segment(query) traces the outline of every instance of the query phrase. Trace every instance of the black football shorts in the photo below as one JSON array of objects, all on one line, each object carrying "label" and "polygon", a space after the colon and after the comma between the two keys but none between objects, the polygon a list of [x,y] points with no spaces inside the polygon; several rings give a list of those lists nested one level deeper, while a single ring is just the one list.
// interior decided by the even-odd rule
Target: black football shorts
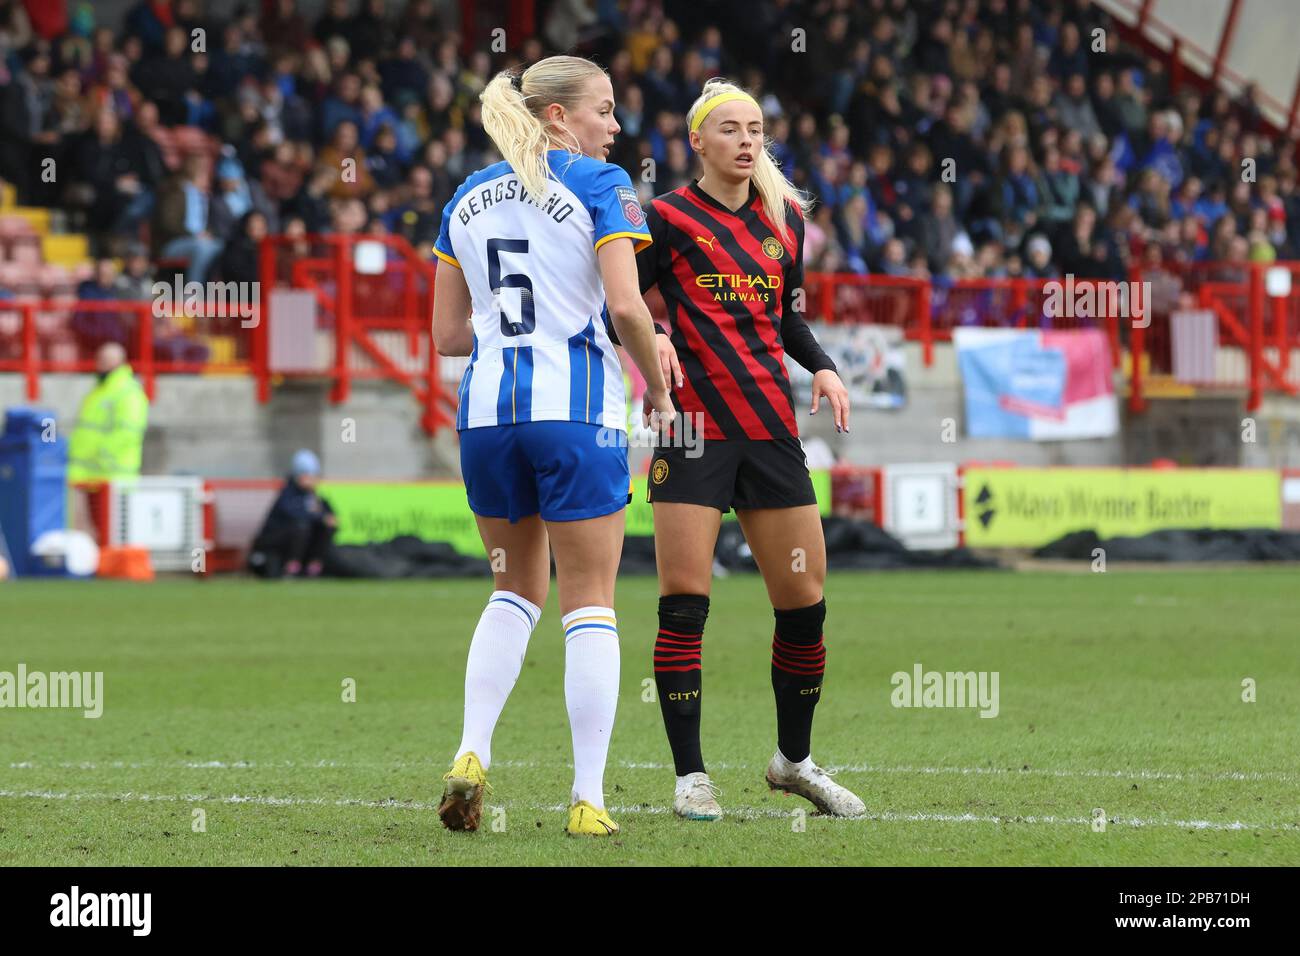
[{"label": "black football shorts", "polygon": [[725,514],[728,510],[786,508],[817,504],[802,445],[797,437],[766,440],[734,439],[702,440],[695,449],[668,446],[657,448],[651,462],[647,484],[647,501],[688,503],[716,508]]}]

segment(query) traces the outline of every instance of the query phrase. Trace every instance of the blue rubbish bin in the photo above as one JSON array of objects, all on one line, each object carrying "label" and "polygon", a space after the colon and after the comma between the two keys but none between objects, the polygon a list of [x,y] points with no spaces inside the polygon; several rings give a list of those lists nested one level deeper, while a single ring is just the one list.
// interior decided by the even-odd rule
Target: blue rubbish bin
[{"label": "blue rubbish bin", "polygon": [[67,443],[55,433],[53,441],[42,441],[47,425],[55,420],[53,411],[28,408],[15,408],[6,412],[4,433],[0,435],[0,525],[17,576],[65,576],[63,567],[51,567],[31,553],[31,547],[40,535],[48,531],[66,527],[66,491]]}]

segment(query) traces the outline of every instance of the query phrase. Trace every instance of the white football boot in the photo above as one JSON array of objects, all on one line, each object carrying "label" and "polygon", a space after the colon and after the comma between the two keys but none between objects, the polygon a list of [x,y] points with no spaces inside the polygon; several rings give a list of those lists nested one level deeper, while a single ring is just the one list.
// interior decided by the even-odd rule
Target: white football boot
[{"label": "white football boot", "polygon": [[694,772],[678,778],[673,803],[674,814],[685,819],[711,821],[721,819],[723,812],[716,799],[716,794],[720,793],[719,788],[712,784],[706,772]]},{"label": "white football boot", "polygon": [[766,779],[770,788],[803,797],[813,803],[821,813],[839,817],[855,817],[863,815],[866,810],[864,802],[852,792],[832,780],[833,771],[827,771],[815,765],[810,757],[800,763],[792,763],[778,750],[769,764],[766,773]]}]

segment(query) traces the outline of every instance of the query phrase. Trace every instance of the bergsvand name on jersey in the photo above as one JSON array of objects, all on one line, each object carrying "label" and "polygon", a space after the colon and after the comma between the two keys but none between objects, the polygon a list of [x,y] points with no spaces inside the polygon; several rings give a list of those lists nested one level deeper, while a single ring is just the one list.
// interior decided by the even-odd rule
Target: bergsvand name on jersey
[{"label": "bergsvand name on jersey", "polygon": [[55,927],[130,927],[134,936],[149,936],[151,929],[151,893],[82,893],[77,885],[73,885],[69,893],[56,893],[51,898],[50,924]]},{"label": "bergsvand name on jersey", "polygon": [[485,187],[465,194],[458,206],[457,215],[462,225],[468,224],[473,217],[499,203],[507,201],[519,201],[539,208],[557,223],[562,223],[574,210],[573,205],[567,201],[560,205],[561,195],[555,191],[550,192],[545,203],[540,205],[530,196],[516,177],[510,176],[498,180],[490,187]]}]

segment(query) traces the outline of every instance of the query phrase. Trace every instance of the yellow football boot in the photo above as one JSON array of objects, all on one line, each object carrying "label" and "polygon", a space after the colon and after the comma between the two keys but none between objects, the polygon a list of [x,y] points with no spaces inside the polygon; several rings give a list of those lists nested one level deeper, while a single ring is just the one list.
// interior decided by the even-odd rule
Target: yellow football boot
[{"label": "yellow football boot", "polygon": [[477,831],[480,822],[484,792],[491,792],[486,773],[477,755],[472,752],[468,752],[455,760],[452,769],[442,777],[446,782],[442,799],[437,811],[444,826],[453,831]]},{"label": "yellow football boot", "polygon": [[578,835],[601,836],[617,835],[620,831],[619,825],[613,821],[606,810],[598,809],[586,801],[579,801],[570,807],[568,824],[565,829],[569,836]]}]

